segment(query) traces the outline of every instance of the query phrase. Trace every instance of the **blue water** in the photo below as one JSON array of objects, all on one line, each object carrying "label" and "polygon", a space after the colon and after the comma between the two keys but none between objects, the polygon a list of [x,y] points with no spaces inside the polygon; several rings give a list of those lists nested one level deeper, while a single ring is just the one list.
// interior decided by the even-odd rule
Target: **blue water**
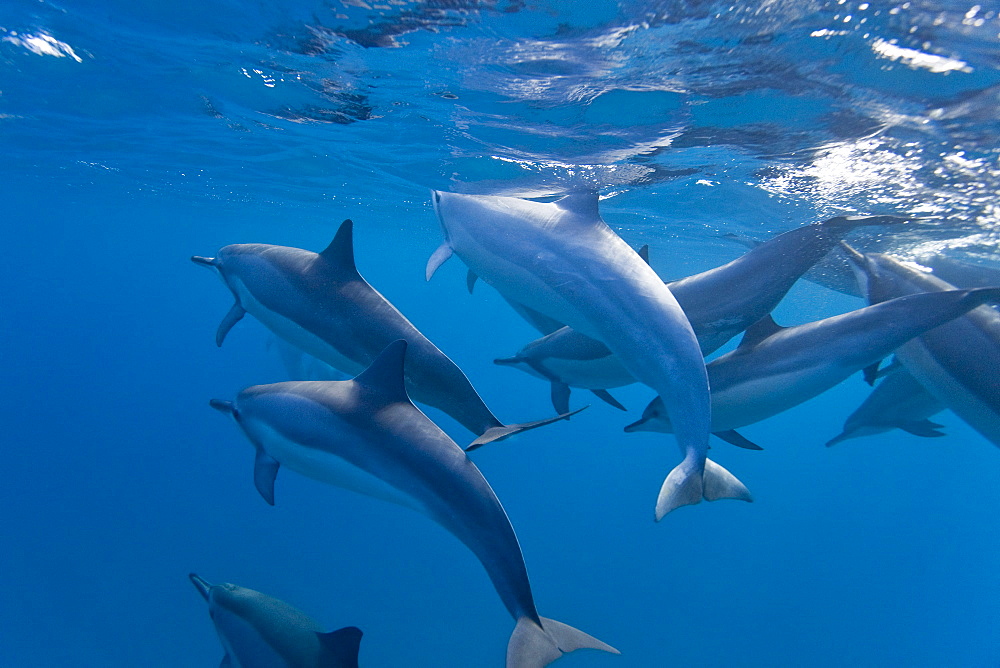
[{"label": "blue water", "polygon": [[[550,415],[547,385],[491,363],[537,336],[486,285],[467,295],[462,264],[454,259],[426,284],[423,263],[441,240],[427,188],[531,197],[584,188],[601,191],[603,218],[631,244],[652,246],[652,265],[667,279],[728,262],[744,250],[718,236],[729,231],[759,238],[842,213],[920,214],[924,220],[889,238],[860,237],[856,243],[909,257],[942,250],[959,259],[996,266],[1000,211],[1000,19],[995,5],[936,1],[612,2],[164,2],[8,0],[0,10],[0,141],[3,226],[3,364],[0,586],[0,666],[215,666],[223,652],[188,572],[257,589],[303,609],[331,629],[353,624],[363,629],[361,666],[500,666],[512,623],[472,553],[423,516],[284,472],[278,478],[276,507],[264,504],[252,485],[252,449],[233,424],[208,408],[206,400],[288,377],[269,332],[247,317],[216,350],[213,334],[231,299],[224,287],[187,259],[241,241],[321,249],[345,217],[355,220],[359,271],[464,369],[497,415],[511,422]],[[1000,665],[999,452],[950,412],[937,417],[949,435],[925,440],[898,431],[824,448],[869,389],[857,376],[812,401],[742,431],[766,450],[748,453],[717,442],[712,455],[752,488],[757,502],[700,504],[653,523],[655,492],[679,457],[671,436],[621,433],[653,394],[637,385],[616,392],[629,415],[598,403],[576,418],[476,451],[474,458],[502,500],[521,541],[539,610],[619,647],[622,657],[578,651],[559,666],[993,666]],[[782,324],[805,322],[863,306],[858,299],[802,282],[775,312]],[[470,438],[456,423],[427,409],[462,444]]]}]

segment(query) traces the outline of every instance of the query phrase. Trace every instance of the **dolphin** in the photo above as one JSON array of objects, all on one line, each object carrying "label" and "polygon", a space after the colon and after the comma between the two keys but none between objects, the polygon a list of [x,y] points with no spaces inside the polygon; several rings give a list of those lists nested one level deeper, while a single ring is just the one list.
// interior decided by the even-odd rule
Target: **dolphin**
[{"label": "dolphin", "polygon": [[274,482],[280,465],[314,479],[410,507],[436,521],[466,545],[482,563],[507,610],[517,622],[507,649],[507,668],[541,668],[574,649],[590,648],[619,653],[614,648],[565,624],[537,615],[520,547],[508,517],[487,481],[461,448],[409,401],[404,382],[404,358],[408,343],[404,339],[389,344],[370,366],[350,381],[303,381],[254,386],[241,391],[233,403],[213,400],[212,406],[231,415],[256,449],[254,484],[267,503],[274,504]]},{"label": "dolphin", "polygon": [[[791,327],[779,327],[769,315],[748,329],[738,348],[712,361],[707,367],[712,389],[713,431],[727,431],[754,423],[789,409],[829,389],[856,372],[878,362],[911,339],[960,316],[984,303],[1000,300],[1000,288],[980,288],[908,295],[819,321]],[[671,432],[670,416],[656,397],[646,408],[641,419],[625,428],[626,432],[641,431]]]},{"label": "dolphin", "polygon": [[883,433],[896,428],[917,436],[928,437],[938,437],[946,435],[940,430],[942,425],[932,422],[928,418],[943,410],[945,406],[926,390],[913,376],[899,365],[894,367],[875,388],[864,402],[846,419],[842,433],[827,442],[828,448],[847,439]]},{"label": "dolphin", "polygon": [[225,651],[220,668],[358,668],[358,654],[362,631],[355,627],[346,627],[326,634],[316,622],[299,610],[282,601],[253,590],[227,583],[214,586],[192,572],[189,577],[196,588],[208,603],[210,615]]},{"label": "dolphin", "polygon": [[916,258],[920,264],[931,269],[934,276],[954,286],[963,288],[1000,286],[1000,269],[986,265],[972,264],[954,259],[940,254],[933,254],[929,256]]},{"label": "dolphin", "polygon": [[353,222],[345,219],[329,246],[319,254],[297,248],[260,244],[239,244],[224,246],[215,258],[192,257],[192,261],[216,271],[233,295],[236,301],[220,325],[215,340],[221,346],[228,332],[248,311],[279,337],[342,372],[355,375],[365,368],[389,342],[403,338],[411,344],[405,382],[414,399],[442,410],[479,437],[473,443],[473,447],[563,419],[569,415],[521,424],[504,425],[488,408],[461,369],[418,330],[390,302],[364,280],[356,268],[353,247]]},{"label": "dolphin", "polygon": [[[962,419],[995,445],[1000,446],[1000,381],[996,372],[1000,365],[1000,313],[986,305],[971,311],[963,317],[926,333],[897,351],[896,357],[927,390]],[[953,289],[952,285],[930,274],[918,271],[884,254],[861,254],[845,244],[844,249],[856,268],[860,284],[870,303],[879,303],[895,297],[917,293],[935,294]]]},{"label": "dolphin", "polygon": [[657,521],[676,507],[723,498],[752,499],[745,486],[721,466],[708,463],[710,404],[707,375],[697,339],[675,298],[648,264],[600,219],[597,193],[571,194],[549,204],[509,197],[464,195],[434,191],[432,197],[445,239],[428,261],[426,278],[453,254],[458,254],[471,271],[510,300],[520,303],[605,344],[636,379],[654,389],[663,399],[677,427],[677,440],[684,460],[670,472],[661,488],[654,511]]},{"label": "dolphin", "polygon": [[[799,278],[834,247],[849,232],[857,227],[899,224],[908,219],[889,216],[848,217],[841,216],[791,230],[755,246],[741,257],[724,265],[667,284],[691,324],[703,353],[706,357],[775,308]],[[607,347],[571,329],[562,329],[530,343],[513,357],[496,360],[497,364],[513,366],[548,380],[552,385],[552,397],[561,399],[555,409],[568,405],[569,388],[574,387],[596,390],[605,390],[636,382]]]}]

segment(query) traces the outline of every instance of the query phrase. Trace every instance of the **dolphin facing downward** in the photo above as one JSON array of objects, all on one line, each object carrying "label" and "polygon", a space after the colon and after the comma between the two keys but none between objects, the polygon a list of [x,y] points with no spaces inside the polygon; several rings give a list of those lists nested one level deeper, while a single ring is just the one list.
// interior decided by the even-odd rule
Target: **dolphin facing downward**
[{"label": "dolphin facing downward", "polygon": [[[1000,288],[981,288],[972,290],[953,290],[904,296],[826,319],[792,327],[779,327],[769,316],[748,329],[738,349],[711,361],[707,367],[712,386],[713,431],[731,430],[754,423],[793,407],[825,391],[855,373],[879,361],[915,337],[955,319],[983,304],[1000,300]],[[641,420],[626,427],[626,431],[671,431],[670,418],[657,397],[646,407]]]},{"label": "dolphin facing downward", "polygon": [[721,498],[751,499],[746,487],[721,466],[706,464],[711,420],[708,381],[698,340],[676,299],[649,265],[599,217],[597,194],[571,194],[549,204],[509,197],[464,195],[434,191],[431,196],[446,239],[428,261],[427,278],[452,254],[458,254],[471,271],[512,301],[522,304],[605,344],[633,377],[654,389],[662,398],[676,425],[677,440],[685,459],[665,479],[656,502],[656,520],[678,507]]},{"label": "dolphin facing downward", "polygon": [[282,601],[253,590],[231,584],[211,585],[193,572],[189,577],[196,588],[208,603],[210,615],[225,651],[220,668],[358,668],[358,653],[362,633],[357,627],[347,627],[328,633],[306,614]]},{"label": "dolphin facing downward", "polygon": [[403,338],[411,344],[406,377],[407,387],[416,401],[439,408],[478,436],[473,446],[494,441],[568,416],[520,424],[504,425],[490,411],[460,368],[420,332],[407,318],[365,281],[356,268],[353,247],[353,222],[345,219],[330,245],[319,254],[297,248],[260,244],[239,244],[223,247],[216,258],[192,257],[194,262],[216,270],[235,298],[235,303],[220,325],[215,340],[220,347],[229,330],[248,312],[283,339],[337,369],[353,375],[364,369],[390,342]]},{"label": "dolphin facing downward", "polygon": [[566,653],[584,647],[619,653],[602,642],[565,624],[539,616],[536,610],[519,544],[505,511],[482,474],[461,448],[410,402],[404,386],[403,363],[408,344],[403,339],[390,344],[369,367],[352,380],[287,382],[247,388],[231,403],[213,400],[212,406],[231,414],[256,449],[254,483],[267,502],[274,504],[274,481],[280,465],[321,481],[408,506],[430,517],[462,541],[479,558],[516,625],[507,649],[507,668],[542,668]]}]

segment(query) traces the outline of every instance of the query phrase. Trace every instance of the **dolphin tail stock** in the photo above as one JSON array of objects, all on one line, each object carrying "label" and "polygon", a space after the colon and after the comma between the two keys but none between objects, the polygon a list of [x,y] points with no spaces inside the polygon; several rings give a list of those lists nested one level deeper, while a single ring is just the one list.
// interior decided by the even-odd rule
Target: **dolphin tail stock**
[{"label": "dolphin tail stock", "polygon": [[687,458],[672,470],[663,483],[656,503],[655,514],[656,521],[660,521],[665,515],[678,507],[700,503],[702,499],[713,501],[723,499],[733,499],[752,502],[753,498],[746,486],[723,467],[706,458],[703,471]]},{"label": "dolphin tail stock", "polygon": [[594,649],[620,655],[618,650],[595,638],[579,630],[555,620],[539,617],[542,626],[526,616],[522,616],[518,620],[507,647],[506,668],[543,668],[558,659],[564,654],[579,649]]},{"label": "dolphin tail stock", "polygon": [[528,430],[543,426],[562,420],[566,420],[590,406],[586,405],[578,409],[549,418],[531,422],[500,425],[488,428],[465,448],[466,453],[472,451],[489,443],[499,441]]}]

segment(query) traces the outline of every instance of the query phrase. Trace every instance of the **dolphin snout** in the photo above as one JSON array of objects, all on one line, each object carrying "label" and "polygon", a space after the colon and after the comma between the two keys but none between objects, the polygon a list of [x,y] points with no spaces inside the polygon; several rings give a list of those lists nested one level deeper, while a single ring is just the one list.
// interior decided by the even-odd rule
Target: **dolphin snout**
[{"label": "dolphin snout", "polygon": [[232,402],[213,398],[209,401],[209,405],[220,412],[236,417],[236,410],[235,406]]},{"label": "dolphin snout", "polygon": [[195,255],[190,258],[193,263],[210,268],[216,268],[218,264],[217,258],[209,258]]},{"label": "dolphin snout", "polygon": [[626,426],[623,430],[627,433],[631,433],[639,431],[645,431],[649,430],[644,426],[649,419],[644,417],[637,421]]},{"label": "dolphin snout", "polygon": [[213,586],[196,574],[190,572],[189,577],[196,588],[206,601],[209,600],[210,590]]}]

